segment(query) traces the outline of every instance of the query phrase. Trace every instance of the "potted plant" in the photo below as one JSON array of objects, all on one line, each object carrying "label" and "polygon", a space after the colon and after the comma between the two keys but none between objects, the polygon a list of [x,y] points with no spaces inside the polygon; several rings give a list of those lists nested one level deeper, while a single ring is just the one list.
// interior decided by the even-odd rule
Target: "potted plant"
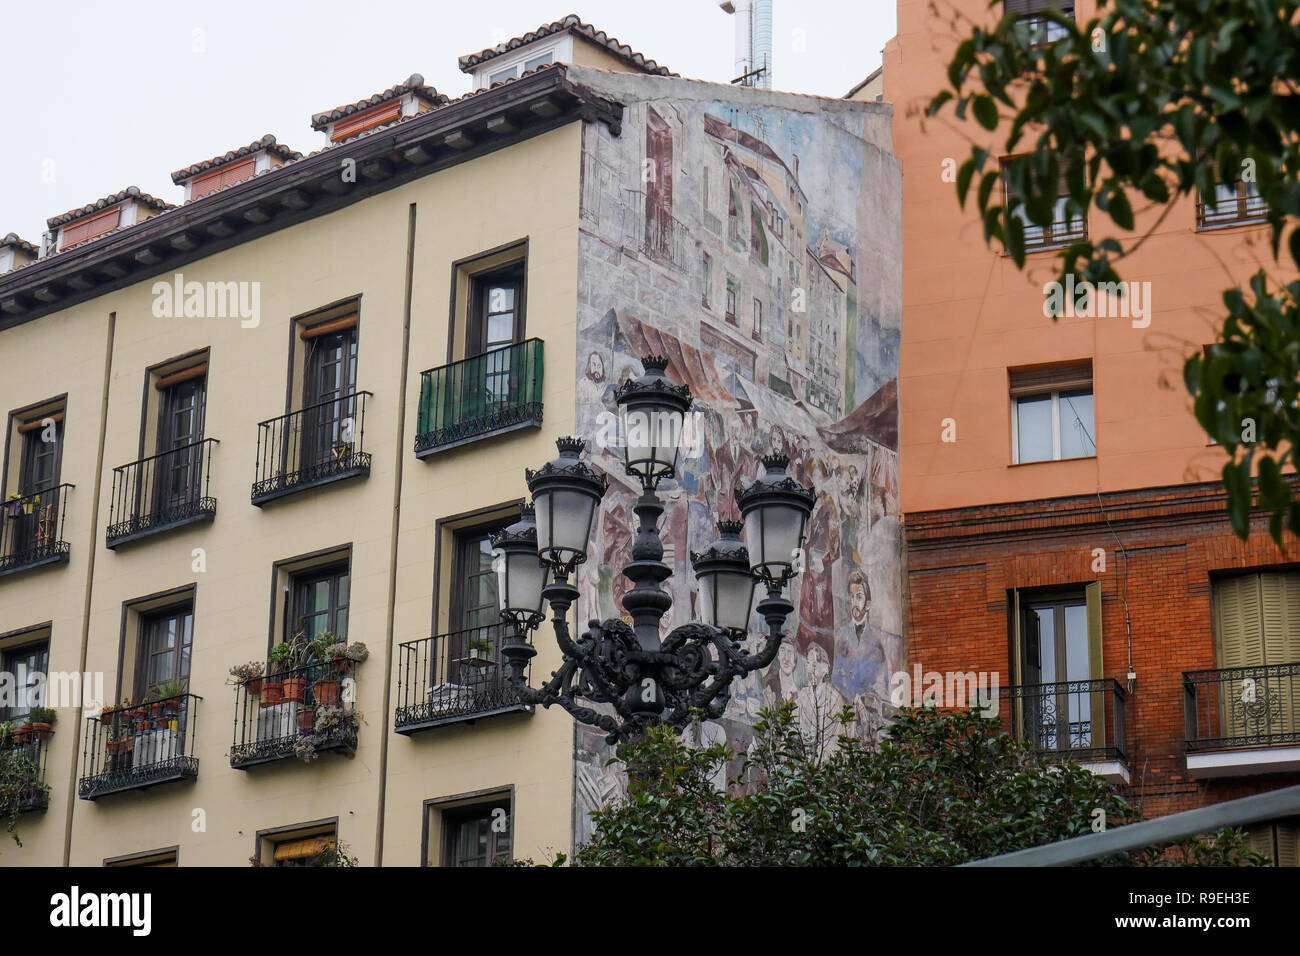
[{"label": "potted plant", "polygon": [[336,671],[340,674],[345,673],[349,664],[358,664],[365,661],[368,657],[369,653],[365,644],[360,642],[349,643],[345,640],[337,640],[325,646],[322,655],[323,659],[334,664]]},{"label": "potted plant", "polygon": [[17,492],[11,493],[6,504],[6,512],[8,517],[12,519],[18,517],[21,512],[21,504],[20,500],[21,496]]},{"label": "potted plant", "polygon": [[492,656],[492,644],[487,639],[480,637],[473,637],[467,643],[467,653],[466,662],[480,666],[486,666],[495,662]]},{"label": "potted plant", "polygon": [[315,708],[310,706],[305,706],[299,709],[297,717],[298,721],[298,730],[300,735],[308,735],[312,733],[315,721]]},{"label": "potted plant", "polygon": [[13,742],[15,746],[20,746],[24,745],[31,739],[32,733],[29,717],[20,717],[18,725],[13,728],[12,735]]},{"label": "potted plant", "polygon": [[152,690],[161,708],[155,715],[155,729],[177,729],[178,716],[184,708],[184,703],[182,699],[188,692],[187,679],[175,679],[167,681],[155,686]]},{"label": "potted plant", "polygon": [[298,632],[291,640],[276,646],[272,652],[272,660],[280,664],[283,671],[284,701],[300,703],[305,702],[307,679],[306,669],[315,656],[315,642],[306,642],[304,633]]},{"label": "potted plant", "polygon": [[31,710],[28,716],[32,737],[36,740],[43,740],[52,731],[52,726],[56,720],[56,713],[52,708],[36,707]]},{"label": "potted plant", "polygon": [[264,667],[263,662],[253,661],[245,664],[236,665],[230,668],[229,672],[235,683],[244,687],[247,693],[255,697],[260,696],[262,688],[262,678]]}]

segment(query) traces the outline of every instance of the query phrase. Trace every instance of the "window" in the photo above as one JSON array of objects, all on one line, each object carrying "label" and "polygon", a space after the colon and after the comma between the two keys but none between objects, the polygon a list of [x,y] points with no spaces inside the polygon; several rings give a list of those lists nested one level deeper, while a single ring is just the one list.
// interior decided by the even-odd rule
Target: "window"
[{"label": "window", "polygon": [[187,604],[141,616],[139,631],[139,649],[137,654],[134,698],[141,699],[154,687],[174,682],[187,683],[190,671],[193,635],[193,620],[192,605]]},{"label": "window", "polygon": [[226,187],[251,178],[255,173],[256,157],[238,163],[234,163],[212,172],[194,178],[190,184],[190,199],[194,200],[218,191]]},{"label": "window", "polygon": [[703,211],[707,213],[710,207],[710,170],[707,165],[703,165],[701,169],[701,183],[702,205]]},{"label": "window", "polygon": [[332,822],[263,832],[258,834],[256,851],[252,860],[256,866],[289,867],[319,867],[332,865],[336,854],[346,852],[346,848],[340,846],[336,824]]},{"label": "window", "polygon": [[769,247],[761,209],[758,203],[753,202],[750,209],[751,216],[750,249],[751,255],[765,266],[769,263]]},{"label": "window", "polygon": [[400,118],[402,107],[401,98],[371,108],[338,121],[330,129],[330,139],[332,143],[350,138],[378,126],[393,122]]},{"label": "window", "polygon": [[1004,0],[1004,14],[1018,16],[1017,30],[1030,46],[1037,47],[1052,43],[1064,37],[1067,31],[1063,26],[1047,19],[1043,14],[1052,8],[1069,18],[1074,19],[1074,0]]},{"label": "window", "polygon": [[706,308],[711,308],[710,300],[711,296],[712,280],[712,260],[708,253],[702,253],[702,296],[701,298],[702,306]]},{"label": "window", "polygon": [[549,64],[553,63],[553,54],[548,52],[528,59],[524,62],[523,71],[528,72]]},{"label": "window", "polygon": [[62,250],[112,231],[118,227],[121,215],[121,207],[118,206],[96,215],[90,216],[62,227],[58,249]]},{"label": "window", "polygon": [[1238,181],[1230,183],[1216,183],[1214,196],[1211,200],[1198,199],[1197,212],[1197,229],[1204,229],[1267,222],[1267,206],[1260,197],[1257,182]]},{"label": "window", "polygon": [[[1012,215],[1023,223],[1025,250],[1030,251],[1055,247],[1083,240],[1088,235],[1086,218],[1072,214],[1064,170],[1062,171],[1055,201],[1053,205],[1051,222],[1046,225],[1039,225],[1032,222],[1024,205],[1018,206]],[[1008,206],[1018,194],[1012,185],[1008,173],[1008,168],[1015,157],[1006,157],[1001,160],[1004,179],[1005,198]]]},{"label": "window", "polygon": [[162,513],[191,502],[199,496],[201,479],[206,395],[206,362],[158,379],[155,385],[159,393],[156,450],[158,472],[155,479],[155,512]]},{"label": "window", "polygon": [[1106,747],[1121,728],[1112,728],[1112,738],[1107,735],[1108,708],[1105,694],[1097,686],[1075,683],[1102,680],[1102,623],[1100,585],[1094,582],[1082,588],[1058,591],[1013,591],[1011,595],[1013,684],[1019,688],[1012,717],[1020,736],[1038,751],[1094,750]]},{"label": "window", "polygon": [[347,637],[350,594],[350,572],[348,566],[335,566],[326,569],[301,572],[292,577],[292,599],[290,623],[286,639],[301,632],[308,642],[326,633],[334,634],[344,641]]},{"label": "window", "polygon": [[442,865],[452,867],[479,867],[500,865],[510,862],[512,849],[512,824],[509,799],[495,801],[441,811],[443,845],[442,852]]},{"label": "window", "polygon": [[7,649],[3,653],[2,668],[4,674],[11,675],[13,705],[0,708],[0,714],[4,720],[11,721],[26,714],[34,707],[41,706],[43,702],[41,693],[48,668],[48,639]]},{"label": "window", "polygon": [[757,298],[753,298],[752,323],[752,336],[756,339],[761,339],[762,327],[762,302]]},{"label": "window", "polygon": [[1218,580],[1213,583],[1213,604],[1216,650],[1219,668],[1245,668],[1300,663],[1300,571],[1255,573]]},{"label": "window", "polygon": [[0,572],[66,557],[68,545],[59,540],[66,503],[64,499],[66,487],[60,484],[61,461],[64,436],[64,399],[60,398],[13,412],[9,415],[8,453],[2,479],[4,501],[0,507]]},{"label": "window", "polygon": [[168,849],[152,851],[104,860],[103,866],[115,868],[144,867],[178,867],[178,861],[179,847],[173,847]]},{"label": "window", "polygon": [[738,285],[737,281],[729,275],[726,280],[726,303],[725,316],[726,320],[732,324],[737,324],[736,312]]},{"label": "window", "polygon": [[1009,370],[1012,407],[1013,464],[1096,456],[1091,360],[1083,362],[1044,367]]},{"label": "window", "polygon": [[304,328],[299,334],[305,343],[303,378],[300,467],[305,469],[349,459],[354,441],[357,399],[358,323],[356,314]]},{"label": "window", "polygon": [[518,76],[518,66],[516,65],[489,75],[488,82],[489,86],[496,83],[514,79]]},{"label": "window", "polygon": [[1300,817],[1294,817],[1287,820],[1271,823],[1257,824],[1245,828],[1250,849],[1270,859],[1276,867],[1300,867]]}]

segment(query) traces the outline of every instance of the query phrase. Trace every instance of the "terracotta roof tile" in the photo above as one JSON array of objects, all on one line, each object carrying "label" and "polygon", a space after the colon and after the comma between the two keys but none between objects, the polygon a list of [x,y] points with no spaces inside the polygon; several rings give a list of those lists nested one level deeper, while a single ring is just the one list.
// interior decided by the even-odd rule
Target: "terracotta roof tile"
[{"label": "terracotta roof tile", "polygon": [[31,256],[36,256],[39,251],[38,247],[31,243],[19,237],[16,233],[10,232],[0,239],[0,248],[7,248],[11,247],[25,252]]},{"label": "terracotta roof tile", "polygon": [[448,103],[448,98],[433,87],[424,84],[424,79],[420,73],[414,73],[403,83],[355,103],[338,106],[331,110],[314,115],[312,119],[312,129],[322,130],[335,121],[380,104],[393,100],[410,93],[434,106]]},{"label": "terracotta roof tile", "polygon": [[88,205],[70,210],[60,215],[47,219],[47,226],[52,229],[62,226],[132,198],[155,210],[164,211],[175,207],[171,204],[143,192],[136,186],[130,186],[120,192],[100,199]]},{"label": "terracotta roof tile", "polygon": [[584,22],[574,13],[564,18],[542,26],[533,31],[477,53],[459,57],[459,66],[462,71],[469,72],[482,63],[540,39],[566,32],[581,36],[605,48],[608,52],[648,73],[667,76],[677,75],[605,33]]},{"label": "terracotta roof tile", "polygon": [[300,159],[303,155],[285,145],[277,143],[276,137],[268,133],[259,140],[207,160],[199,162],[171,174],[172,182],[179,184],[203,172],[219,168],[257,152],[264,149],[284,160]]}]

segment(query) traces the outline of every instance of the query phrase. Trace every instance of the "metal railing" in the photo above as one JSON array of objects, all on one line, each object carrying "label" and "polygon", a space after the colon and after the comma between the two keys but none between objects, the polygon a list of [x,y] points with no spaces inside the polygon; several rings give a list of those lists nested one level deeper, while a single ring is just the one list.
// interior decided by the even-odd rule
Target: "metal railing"
[{"label": "metal railing", "polygon": [[501,665],[501,624],[495,624],[421,639],[399,645],[397,703],[394,722],[396,732],[406,733],[442,724],[468,720],[506,711],[526,709],[514,687],[506,681]]},{"label": "metal railing", "polygon": [[43,811],[48,808],[49,788],[45,783],[46,765],[52,730],[38,731],[24,728],[0,745],[0,821],[9,820],[16,814],[35,811]]},{"label": "metal railing", "polygon": [[370,473],[371,455],[364,451],[365,400],[373,394],[367,391],[355,391],[260,423],[251,500],[256,505],[318,485]]},{"label": "metal railing", "polygon": [[1183,673],[1186,749],[1190,752],[1220,749],[1289,746],[1300,744],[1300,662],[1274,665],[1188,672]]},{"label": "metal railing", "polygon": [[542,424],[543,340],[534,338],[422,372],[415,451],[420,456],[479,438],[524,426]]},{"label": "metal railing", "polygon": [[230,766],[239,769],[263,763],[298,757],[309,761],[318,751],[339,750],[355,752],[358,740],[355,706],[355,661],[340,660],[312,664],[284,670],[264,676],[240,682],[235,689],[234,735],[230,755]]},{"label": "metal railing", "polygon": [[111,549],[128,540],[201,520],[210,520],[215,514],[217,501],[209,496],[212,447],[220,442],[214,438],[206,438],[114,469],[106,545]]},{"label": "metal railing", "polygon": [[1036,753],[1081,762],[1126,759],[1125,726],[1126,694],[1117,680],[1106,679],[1009,686],[1001,689],[999,714],[1004,729],[1029,744]]},{"label": "metal railing", "polygon": [[1197,207],[1197,229],[1211,229],[1217,227],[1263,222],[1267,221],[1268,206],[1255,190],[1245,184],[1239,184],[1236,188],[1236,195],[1230,198],[1226,197],[1207,200],[1202,196],[1198,196]]},{"label": "metal railing", "polygon": [[66,514],[67,493],[74,485],[65,483],[36,493],[10,498],[0,506],[0,575],[33,566],[67,560],[70,550],[70,544],[63,539]]},{"label": "metal railing", "polygon": [[99,716],[88,718],[82,756],[82,771],[78,789],[81,799],[94,800],[108,794],[196,777],[200,766],[195,746],[199,697],[189,693],[101,712]]}]

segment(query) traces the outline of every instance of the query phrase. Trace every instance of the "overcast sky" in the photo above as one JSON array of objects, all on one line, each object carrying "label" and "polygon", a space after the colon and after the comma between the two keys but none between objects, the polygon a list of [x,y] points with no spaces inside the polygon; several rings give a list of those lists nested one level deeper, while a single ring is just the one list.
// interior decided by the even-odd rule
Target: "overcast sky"
[{"label": "overcast sky", "polygon": [[[13,231],[38,244],[46,219],[132,185],[174,203],[182,198],[169,173],[269,134],[305,154],[324,145],[324,135],[310,129],[311,114],[375,94],[416,72],[452,98],[470,90],[469,77],[458,70],[458,58],[572,13],[681,75],[724,83],[732,78],[734,22],[713,0],[518,0],[390,3],[379,0],[227,0],[221,1],[6,2],[0,32],[0,58],[7,78],[5,120],[7,148],[0,150],[0,235]],[[895,0],[774,0],[773,76],[776,89],[839,97],[879,65],[884,44],[895,32]]]}]

